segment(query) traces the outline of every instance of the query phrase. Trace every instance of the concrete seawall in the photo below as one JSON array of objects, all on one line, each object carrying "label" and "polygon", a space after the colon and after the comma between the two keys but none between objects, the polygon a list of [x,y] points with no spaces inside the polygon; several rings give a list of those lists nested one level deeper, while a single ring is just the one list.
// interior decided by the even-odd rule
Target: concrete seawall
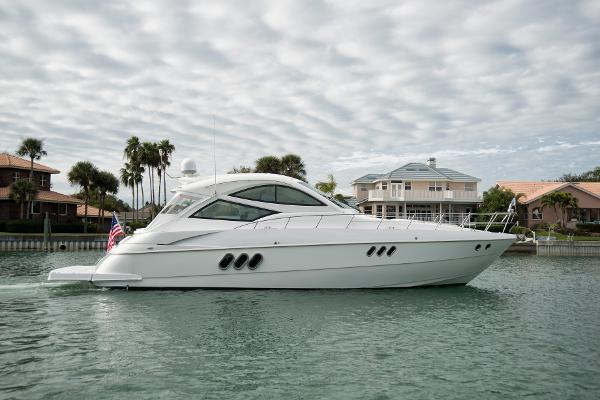
[{"label": "concrete seawall", "polygon": [[537,255],[542,256],[600,256],[600,241],[538,241],[537,246]]},{"label": "concrete seawall", "polygon": [[[102,250],[106,248],[107,243],[107,239],[106,235],[74,236],[67,236],[53,235],[51,239],[48,243],[48,251],[72,251],[95,250]],[[5,251],[44,251],[44,242],[42,236],[32,236],[13,235],[9,236],[0,236],[0,252]]]}]

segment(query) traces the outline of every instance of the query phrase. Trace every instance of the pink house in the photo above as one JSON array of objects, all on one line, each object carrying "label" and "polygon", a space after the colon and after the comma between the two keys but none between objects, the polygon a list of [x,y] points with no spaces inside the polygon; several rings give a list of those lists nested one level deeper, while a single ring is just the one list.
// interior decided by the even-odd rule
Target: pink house
[{"label": "pink house", "polygon": [[564,192],[571,193],[574,197],[578,199],[578,209],[567,208],[566,227],[574,227],[579,223],[600,223],[600,182],[540,182],[518,181],[497,181],[496,187],[508,189],[512,190],[516,194],[522,193],[525,195],[519,199],[519,203],[525,205],[527,210],[527,214],[521,218],[521,224],[528,227],[541,223],[555,223],[560,219],[560,215],[556,213],[553,207],[541,208],[541,199],[543,195],[553,192]]}]

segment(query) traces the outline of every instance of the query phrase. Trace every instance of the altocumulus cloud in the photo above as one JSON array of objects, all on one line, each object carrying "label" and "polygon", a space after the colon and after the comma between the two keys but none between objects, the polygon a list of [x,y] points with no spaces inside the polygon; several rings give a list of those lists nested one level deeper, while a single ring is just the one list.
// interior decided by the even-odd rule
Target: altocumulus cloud
[{"label": "altocumulus cloud", "polygon": [[[541,179],[590,168],[598,163],[600,116],[600,3],[596,1],[349,1],[129,1],[0,1],[0,150],[14,151],[23,136],[44,137],[49,156],[43,161],[66,172],[74,162],[85,158],[116,173],[121,166],[124,141],[133,133],[145,140],[170,139],[177,147],[174,166],[187,156],[197,159],[201,173],[210,174],[214,114],[219,173],[267,154],[299,153],[306,161],[310,180],[319,180],[332,171],[346,191],[350,180],[366,172],[386,172],[406,162],[437,155],[442,165],[483,177],[485,187],[502,178]],[[69,192],[64,173],[55,180],[55,189]]]}]

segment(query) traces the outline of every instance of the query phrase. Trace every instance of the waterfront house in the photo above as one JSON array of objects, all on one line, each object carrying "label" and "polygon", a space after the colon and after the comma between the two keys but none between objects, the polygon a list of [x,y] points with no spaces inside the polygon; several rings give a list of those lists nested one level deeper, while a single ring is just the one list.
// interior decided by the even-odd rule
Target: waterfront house
[{"label": "waterfront house", "polygon": [[426,163],[409,163],[388,173],[378,174],[367,174],[353,181],[353,195],[357,198],[359,209],[364,213],[386,218],[408,218],[412,216],[424,220],[432,220],[442,212],[447,219],[457,222],[470,212],[475,212],[482,200],[478,193],[478,184],[481,179],[451,169],[438,167],[435,158],[429,158]]},{"label": "waterfront house", "polygon": [[498,181],[495,187],[513,190],[515,194],[524,193],[523,197],[519,198],[519,203],[525,207],[526,213],[520,216],[520,224],[529,227],[542,223],[552,224],[557,222],[560,218],[552,207],[541,208],[541,198],[546,194],[554,192],[564,192],[571,193],[578,201],[578,209],[567,208],[566,226],[572,228],[579,223],[600,223],[600,182],[548,182],[526,181]]},{"label": "waterfront house", "polygon": [[[52,190],[51,176],[61,172],[55,169],[39,163],[33,163],[33,180],[39,188],[39,192],[30,206],[31,220],[42,220],[47,211],[53,223],[74,223],[77,219],[77,204],[82,203],[79,199],[53,191]],[[20,206],[10,199],[10,185],[21,179],[29,179],[30,169],[30,161],[7,153],[0,153],[0,220],[20,219]]]}]

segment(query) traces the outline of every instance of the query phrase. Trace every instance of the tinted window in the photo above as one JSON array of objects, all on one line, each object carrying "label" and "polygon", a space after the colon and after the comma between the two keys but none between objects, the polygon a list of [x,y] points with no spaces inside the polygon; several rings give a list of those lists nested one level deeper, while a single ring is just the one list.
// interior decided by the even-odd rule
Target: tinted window
[{"label": "tinted window", "polygon": [[276,203],[276,186],[270,185],[268,186],[261,186],[248,189],[235,193],[233,196],[245,199],[267,202]]},{"label": "tinted window", "polygon": [[230,195],[232,196],[250,200],[289,205],[314,206],[320,206],[324,205],[323,203],[309,195],[299,190],[284,186],[272,185],[265,185],[246,189]]},{"label": "tinted window", "polygon": [[197,211],[191,217],[197,218],[242,221],[253,221],[258,219],[276,213],[273,211],[254,207],[220,200],[218,200]]},{"label": "tinted window", "polygon": [[294,205],[311,206],[319,206],[323,205],[320,201],[301,191],[287,187],[279,186],[277,188],[277,203],[282,204]]}]

